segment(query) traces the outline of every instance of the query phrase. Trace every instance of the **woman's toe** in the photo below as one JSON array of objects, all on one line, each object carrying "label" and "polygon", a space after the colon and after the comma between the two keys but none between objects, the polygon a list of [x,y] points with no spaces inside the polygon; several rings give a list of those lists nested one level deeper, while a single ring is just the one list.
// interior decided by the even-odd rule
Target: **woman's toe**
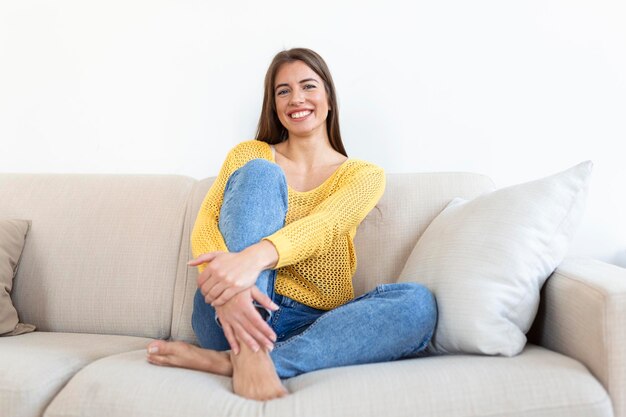
[{"label": "woman's toe", "polygon": [[156,340],[152,342],[147,346],[148,355],[149,354],[166,354],[165,351],[166,342],[160,340]]}]

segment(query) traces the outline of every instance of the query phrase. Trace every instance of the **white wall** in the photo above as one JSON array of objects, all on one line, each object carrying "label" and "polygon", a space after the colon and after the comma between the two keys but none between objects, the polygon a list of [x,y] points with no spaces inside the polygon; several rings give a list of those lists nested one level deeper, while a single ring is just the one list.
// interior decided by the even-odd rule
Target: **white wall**
[{"label": "white wall", "polygon": [[530,0],[524,2],[502,1],[356,1],[319,0],[315,2],[272,1],[126,0],[97,1],[71,0],[0,0],[0,172],[158,173],[182,174],[200,178],[215,175],[227,150],[238,142],[253,137],[261,104],[263,74],[273,55],[283,48],[303,46],[318,50],[330,65],[338,90],[344,141],[350,155],[376,162],[390,172],[441,171],[471,171],[489,174],[500,187],[559,172],[582,160],[593,159],[595,166],[586,216],[570,254],[585,255],[626,266],[626,227],[623,156],[619,147],[626,135],[626,7],[623,1]]}]

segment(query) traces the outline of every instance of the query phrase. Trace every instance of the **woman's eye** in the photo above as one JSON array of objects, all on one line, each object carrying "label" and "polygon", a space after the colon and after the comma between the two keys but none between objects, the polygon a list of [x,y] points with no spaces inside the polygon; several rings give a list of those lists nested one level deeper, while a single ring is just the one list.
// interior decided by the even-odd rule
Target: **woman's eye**
[{"label": "woman's eye", "polygon": [[304,84],[304,89],[311,89],[316,88],[316,86],[312,84],[306,84],[305,86]]},{"label": "woman's eye", "polygon": [[285,89],[282,90],[279,90],[277,93],[277,95],[280,95],[278,96],[286,94],[289,91]]}]

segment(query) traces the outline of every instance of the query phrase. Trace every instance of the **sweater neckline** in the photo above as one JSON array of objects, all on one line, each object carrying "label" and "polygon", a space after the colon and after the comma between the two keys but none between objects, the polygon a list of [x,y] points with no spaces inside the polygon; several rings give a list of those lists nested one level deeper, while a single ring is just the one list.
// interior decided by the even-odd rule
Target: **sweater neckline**
[{"label": "sweater neckline", "polygon": [[[291,193],[302,195],[313,193],[323,188],[344,168],[351,159],[348,157],[344,162],[337,167],[337,168],[326,180],[316,187],[310,190],[304,191],[299,191],[294,189],[287,183],[288,192]],[[276,164],[275,155],[276,152],[274,146],[265,142],[262,142],[269,146],[271,153],[271,162]]]}]

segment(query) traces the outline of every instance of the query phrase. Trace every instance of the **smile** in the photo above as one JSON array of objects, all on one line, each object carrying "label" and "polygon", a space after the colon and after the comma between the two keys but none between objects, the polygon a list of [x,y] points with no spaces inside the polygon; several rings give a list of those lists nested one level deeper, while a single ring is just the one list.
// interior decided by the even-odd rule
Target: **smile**
[{"label": "smile", "polygon": [[290,114],[290,117],[293,119],[298,119],[303,118],[311,114],[312,112],[311,110],[307,110],[305,111],[301,111]]}]

